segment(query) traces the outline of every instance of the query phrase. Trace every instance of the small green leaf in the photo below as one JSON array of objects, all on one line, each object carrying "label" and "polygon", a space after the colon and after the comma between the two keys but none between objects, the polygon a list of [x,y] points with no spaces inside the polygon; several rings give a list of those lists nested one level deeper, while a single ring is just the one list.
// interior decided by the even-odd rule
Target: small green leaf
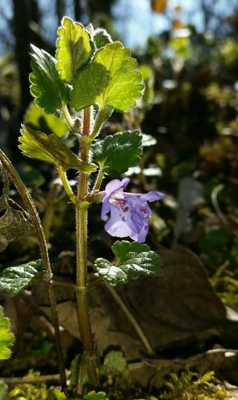
[{"label": "small green leaf", "polygon": [[49,134],[52,133],[60,137],[62,137],[66,134],[68,130],[66,125],[63,120],[54,114],[45,113],[44,109],[37,105],[36,102],[32,102],[28,108],[25,115],[24,120],[24,124],[28,125],[37,130],[43,131]]},{"label": "small green leaf", "polygon": [[94,32],[93,37],[95,44],[98,49],[105,46],[107,44],[112,42],[112,39],[110,35],[105,29],[101,28],[97,28]]},{"label": "small green leaf", "polygon": [[7,359],[11,356],[11,352],[10,348],[12,347],[14,341],[14,337],[10,329],[10,324],[9,320],[5,317],[3,311],[3,309],[0,305],[0,361],[6,360]]},{"label": "small green leaf", "polygon": [[32,96],[35,97],[37,104],[43,108],[48,113],[55,113],[57,109],[61,108],[63,104],[68,102],[70,93],[70,89],[60,78],[58,72],[56,68],[56,62],[55,58],[45,51],[38,48],[32,45],[31,47],[32,53],[31,55],[32,59],[32,72],[30,75],[30,80],[31,84],[30,88]]},{"label": "small green leaf", "polygon": [[150,251],[150,247],[146,244],[144,244],[136,242],[131,242],[124,240],[120,241],[118,240],[113,244],[112,249],[113,252],[117,259],[120,264],[126,262],[131,255],[131,253],[136,254],[138,254],[142,252]]},{"label": "small green leaf", "polygon": [[96,259],[95,263],[95,267],[97,271],[97,274],[107,281],[112,285],[123,284],[127,283],[131,279],[136,279],[143,277],[152,276],[158,274],[160,267],[160,256],[155,252],[150,250],[147,245],[124,241],[121,242],[117,241],[114,245],[112,249],[114,253],[117,257],[115,265],[103,258]]},{"label": "small green leaf", "polygon": [[21,135],[19,138],[20,145],[19,146],[24,155],[54,164],[58,166],[62,166],[64,170],[70,169],[70,168],[83,171],[88,173],[96,171],[96,167],[94,164],[90,164],[82,162],[63,142],[60,138],[53,134],[49,135],[42,132],[23,125],[21,129]]},{"label": "small green leaf", "polygon": [[100,164],[103,164],[106,172],[111,175],[116,174],[120,174],[128,170],[129,167],[136,165],[139,159],[142,149],[142,135],[137,131],[126,132],[120,132],[116,134],[107,136],[104,140],[97,141],[92,147],[93,157],[94,161]]},{"label": "small green leaf", "polygon": [[66,395],[62,392],[57,389],[50,389],[49,393],[48,394],[48,400],[67,400]]},{"label": "small green leaf", "polygon": [[104,279],[109,283],[113,285],[119,284],[123,284],[127,282],[127,276],[126,272],[121,269],[121,268],[114,265],[109,261],[103,258],[99,258],[95,260],[95,264],[94,264],[97,271],[97,275]]},{"label": "small green leaf", "polygon": [[115,376],[118,375],[122,375],[127,376],[128,374],[128,367],[127,362],[125,357],[121,351],[117,351],[113,350],[108,353],[105,356],[102,368],[102,372],[106,375],[110,374]]},{"label": "small green leaf", "polygon": [[99,391],[101,392],[92,391],[90,392],[85,395],[84,394],[83,400],[108,400],[108,398],[105,392]]},{"label": "small green leaf", "polygon": [[28,286],[36,275],[43,270],[42,260],[36,260],[17,266],[8,267],[2,270],[0,274],[0,289],[7,292],[13,296],[17,295],[21,290]]},{"label": "small green leaf", "polygon": [[[78,110],[84,106],[95,104],[102,110],[109,107],[117,109],[121,111],[127,111],[135,105],[137,100],[141,97],[142,93],[144,87],[141,74],[138,67],[136,59],[131,56],[129,49],[127,49],[119,42],[113,42],[106,45],[97,51],[93,63],[85,67],[83,79],[81,76],[82,72],[79,73],[75,81],[72,96],[72,105]],[[93,81],[95,84],[94,90],[90,93]],[[87,101],[85,101],[85,90],[87,93]],[[84,101],[80,98],[83,97]]]},{"label": "small green leaf", "polygon": [[88,62],[94,51],[94,46],[89,33],[82,24],[73,21],[68,17],[64,17],[62,20],[61,27],[59,27],[57,32],[58,36],[56,47],[57,45],[56,56],[57,62],[56,66],[60,75],[63,80],[70,82],[74,79],[78,72],[80,68]]}]

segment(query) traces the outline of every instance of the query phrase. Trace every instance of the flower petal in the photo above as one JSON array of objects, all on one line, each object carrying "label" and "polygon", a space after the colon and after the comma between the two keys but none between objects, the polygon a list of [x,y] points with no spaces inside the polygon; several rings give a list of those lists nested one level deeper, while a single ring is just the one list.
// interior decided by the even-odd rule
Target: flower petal
[{"label": "flower petal", "polygon": [[135,235],[130,236],[132,240],[142,243],[144,243],[146,239],[148,232],[149,227],[149,223],[146,224],[145,223],[142,229],[141,229],[139,233],[133,234]]},{"label": "flower petal", "polygon": [[102,201],[101,218],[104,222],[105,221],[108,219],[108,214],[110,211],[111,207],[108,199]]},{"label": "flower petal", "polygon": [[107,223],[105,225],[105,229],[111,236],[118,237],[129,237],[134,233],[132,230],[130,223],[128,223],[128,219],[126,218],[122,219],[122,215],[120,210],[117,207],[111,206],[111,216]]},{"label": "flower petal", "polygon": [[164,193],[156,191],[151,191],[147,193],[141,195],[141,198],[142,200],[151,202],[156,201],[162,199],[165,195]]},{"label": "flower petal", "polygon": [[105,188],[106,195],[109,196],[114,192],[123,188],[124,189],[128,185],[129,181],[129,179],[127,178],[125,178],[121,180],[117,179],[114,179],[107,184]]}]

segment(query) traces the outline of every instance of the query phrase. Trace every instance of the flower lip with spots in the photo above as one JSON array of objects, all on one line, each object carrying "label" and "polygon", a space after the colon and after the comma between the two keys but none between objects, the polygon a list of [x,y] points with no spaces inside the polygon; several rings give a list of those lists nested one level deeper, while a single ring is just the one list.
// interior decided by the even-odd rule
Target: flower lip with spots
[{"label": "flower lip with spots", "polygon": [[149,221],[152,212],[147,202],[157,201],[163,198],[164,194],[156,191],[152,191],[144,194],[123,192],[129,182],[128,177],[121,180],[117,179],[113,180],[106,185],[105,192],[102,202],[102,207],[101,216],[102,220],[107,221],[105,225],[105,229],[111,236],[123,238],[125,237],[129,237],[135,241],[144,242],[148,233]]}]

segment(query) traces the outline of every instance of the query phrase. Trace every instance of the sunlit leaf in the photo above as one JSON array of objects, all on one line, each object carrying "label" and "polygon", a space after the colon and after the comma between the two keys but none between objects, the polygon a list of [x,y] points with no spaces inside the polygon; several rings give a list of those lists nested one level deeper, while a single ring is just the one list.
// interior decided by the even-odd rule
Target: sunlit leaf
[{"label": "sunlit leaf", "polygon": [[137,279],[141,277],[146,277],[156,275],[160,269],[160,256],[155,252],[150,250],[147,245],[134,244],[134,242],[121,241],[117,241],[113,246],[112,250],[117,257],[115,264],[103,258],[96,259],[95,263],[95,267],[99,276],[107,281],[112,285],[123,284],[127,283],[131,279]]},{"label": "sunlit leaf", "polygon": [[146,105],[147,104],[153,103],[154,97],[154,72],[152,68],[148,65],[144,64],[140,66],[140,71],[142,75],[145,84],[145,88],[143,96],[143,101]]},{"label": "sunlit leaf", "polygon": [[3,311],[3,309],[0,305],[0,361],[2,361],[8,359],[11,355],[11,348],[13,344],[14,340],[14,337],[10,329],[10,324],[9,320],[5,317]]},{"label": "sunlit leaf", "polygon": [[190,50],[190,46],[189,48],[190,41],[188,36],[184,35],[185,36],[180,36],[174,37],[170,40],[170,44],[177,56],[184,58],[188,57]]},{"label": "sunlit leaf", "polygon": [[64,136],[67,132],[67,127],[63,120],[54,114],[45,113],[44,109],[37,105],[36,102],[32,102],[28,108],[25,115],[24,119],[24,123],[31,126],[32,128],[43,131],[47,133],[53,133],[60,137]]},{"label": "sunlit leaf", "polygon": [[135,165],[138,161],[142,151],[142,135],[137,131],[126,132],[122,132],[112,135],[107,136],[104,140],[98,140],[92,147],[93,157],[94,161],[100,164],[103,164],[106,172],[109,174],[120,174],[126,171],[130,167]]},{"label": "sunlit leaf", "polygon": [[94,46],[89,33],[81,23],[72,21],[69,17],[64,17],[60,26],[57,31],[58,37],[56,44],[57,48],[56,53],[56,57],[57,61],[56,66],[62,79],[70,82],[74,79],[78,72],[80,68],[88,62],[94,51]]},{"label": "sunlit leaf", "polygon": [[[77,109],[93,104],[97,104],[101,110],[109,107],[123,111],[127,111],[135,105],[137,100],[141,97],[144,86],[142,81],[142,77],[135,58],[131,57],[129,50],[123,47],[120,42],[114,42],[108,44],[97,51],[93,63],[85,67],[84,71],[79,74],[75,81],[72,96],[72,105]],[[86,90],[87,96],[84,95]]]},{"label": "sunlit leaf", "polygon": [[102,92],[105,90],[109,81],[110,75],[103,65],[98,64],[97,62],[93,62],[81,70],[74,82],[72,94],[72,105],[76,110],[80,110],[90,105],[98,103],[96,102]]},{"label": "sunlit leaf", "polygon": [[43,270],[42,260],[36,260],[18,266],[14,266],[5,268],[1,271],[0,276],[0,289],[7,292],[13,296],[17,295],[21,290],[28,286],[36,275]]},{"label": "sunlit leaf", "polygon": [[31,84],[30,88],[32,96],[35,97],[37,104],[41,106],[48,113],[54,113],[65,103],[69,100],[70,89],[60,78],[58,72],[56,68],[56,62],[55,58],[45,51],[36,47],[36,46],[31,46],[32,54],[31,52],[32,64],[32,72],[30,75],[30,80]]},{"label": "sunlit leaf", "polygon": [[49,135],[42,132],[23,125],[21,129],[21,136],[18,138],[20,143],[19,147],[23,153],[25,155],[31,158],[34,158],[61,166],[66,170],[71,168],[79,170],[86,172],[93,172],[97,168],[92,164],[85,163],[78,158],[63,142],[60,138],[53,134]]}]

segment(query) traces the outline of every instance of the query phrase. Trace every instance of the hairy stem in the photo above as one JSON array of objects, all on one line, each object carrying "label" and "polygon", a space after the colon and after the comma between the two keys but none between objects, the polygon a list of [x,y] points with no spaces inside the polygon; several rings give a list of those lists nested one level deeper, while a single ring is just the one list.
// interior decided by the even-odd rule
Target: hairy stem
[{"label": "hairy stem", "polygon": [[68,180],[65,170],[60,166],[57,169],[58,174],[64,187],[66,193],[68,197],[73,204],[76,204],[77,200],[76,196],[75,196],[71,187]]},{"label": "hairy stem", "polygon": [[[77,189],[76,220],[76,284],[77,288],[76,291],[79,325],[81,337],[85,352],[88,357],[88,374],[91,381],[95,386],[97,383],[97,376],[94,358],[93,340],[89,316],[87,293],[87,244],[88,226],[88,208],[89,204],[86,200],[88,193],[88,174],[80,172]],[[84,110],[83,123],[83,130],[80,142],[80,155],[83,162],[88,162],[89,154],[89,145],[87,139],[90,133],[90,116],[91,110],[88,108]]]},{"label": "hairy stem", "polygon": [[21,178],[9,159],[4,152],[0,149],[0,160],[2,164],[15,186],[18,192],[21,197],[26,209],[29,213],[31,218],[32,223],[35,229],[41,253],[42,260],[46,270],[46,274],[48,286],[48,293],[51,310],[51,315],[55,330],[55,335],[57,352],[58,356],[62,388],[66,386],[66,380],[63,356],[60,337],[58,314],[57,315],[56,299],[52,282],[53,275],[50,261],[49,257],[47,244],[42,225],[37,211],[33,201],[29,192]]}]

